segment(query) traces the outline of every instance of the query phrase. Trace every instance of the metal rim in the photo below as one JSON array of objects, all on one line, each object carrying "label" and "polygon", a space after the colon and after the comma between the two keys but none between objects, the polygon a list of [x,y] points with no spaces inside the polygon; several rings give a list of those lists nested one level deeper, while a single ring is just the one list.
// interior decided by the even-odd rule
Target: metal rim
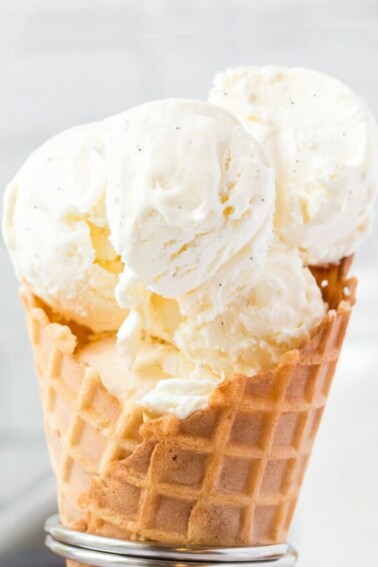
[{"label": "metal rim", "polygon": [[60,524],[58,515],[53,515],[45,522],[45,530],[55,540],[68,545],[87,550],[99,551],[124,556],[166,559],[170,560],[209,561],[221,563],[231,562],[250,562],[276,560],[288,554],[293,549],[287,544],[283,544],[248,547],[208,547],[188,548],[171,545],[164,545],[156,543],[121,540],[80,532],[64,527]]},{"label": "metal rim", "polygon": [[[51,535],[47,535],[45,543],[50,550],[61,557],[82,563],[88,564],[94,567],[110,567],[114,565],[120,567],[210,567],[216,564],[213,562],[204,561],[198,562],[196,558],[189,562],[176,562],[174,559],[170,560],[164,560],[146,557],[140,558],[99,551],[80,548],[55,540]],[[256,567],[256,565],[260,565],[264,567],[294,567],[297,556],[293,549],[289,548],[288,553],[278,559],[257,561],[250,561],[242,562],[243,567]],[[240,566],[240,562],[227,561],[223,563],[223,567],[236,567]]]}]

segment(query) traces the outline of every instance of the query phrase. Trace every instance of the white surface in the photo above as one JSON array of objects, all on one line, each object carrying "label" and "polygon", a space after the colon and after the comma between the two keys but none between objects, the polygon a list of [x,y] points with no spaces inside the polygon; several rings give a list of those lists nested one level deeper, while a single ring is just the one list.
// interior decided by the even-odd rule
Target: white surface
[{"label": "white surface", "polygon": [[[310,66],[337,76],[357,91],[378,115],[378,3],[374,0],[145,0],[67,0],[60,2],[45,0],[3,0],[0,5],[0,161],[0,188],[5,185],[32,149],[56,132],[75,124],[108,116],[149,99],[169,96],[206,97],[213,73],[228,65],[272,63]],[[378,338],[376,324],[378,309],[376,296],[378,229],[376,224],[374,237],[361,249],[354,270],[361,278],[360,301],[353,317],[352,326],[302,494],[292,538],[300,550],[302,567],[356,567],[373,564],[366,548],[374,541],[378,500],[377,416],[378,386],[373,358]],[[1,487],[0,502],[3,512],[13,489],[21,495],[22,478],[42,477],[46,468],[46,454],[42,444],[42,422],[35,378],[13,271],[4,249],[0,242],[0,463]],[[36,518],[35,529],[39,531],[38,511],[53,510],[52,501],[44,495],[49,481],[42,479],[33,491],[32,482],[25,488],[36,508],[32,514],[22,498],[12,497],[18,524],[24,512],[24,521],[19,533],[24,546],[32,541],[21,537],[32,516]],[[2,531],[0,544],[4,550],[17,545]],[[8,535],[15,527],[9,524]]]}]

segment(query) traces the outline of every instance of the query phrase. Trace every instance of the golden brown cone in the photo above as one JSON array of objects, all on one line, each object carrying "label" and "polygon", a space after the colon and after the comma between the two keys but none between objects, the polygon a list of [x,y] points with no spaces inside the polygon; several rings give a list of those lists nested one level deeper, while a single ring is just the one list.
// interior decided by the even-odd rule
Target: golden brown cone
[{"label": "golden brown cone", "polygon": [[338,265],[312,269],[330,309],[319,327],[300,349],[284,353],[277,368],[251,377],[236,375],[216,389],[207,408],[181,420],[171,416],[164,416],[143,424],[141,409],[123,409],[119,401],[106,390],[94,369],[76,361],[73,356],[77,339],[68,326],[50,322],[48,310],[26,289],[22,293],[38,373],[51,461],[58,480],[58,496],[61,521],[67,526],[97,534],[130,539],[149,539],[166,543],[193,545],[259,545],[285,541],[312,446],[328,394],[354,300],[356,279],[346,280],[350,259],[346,259]]}]

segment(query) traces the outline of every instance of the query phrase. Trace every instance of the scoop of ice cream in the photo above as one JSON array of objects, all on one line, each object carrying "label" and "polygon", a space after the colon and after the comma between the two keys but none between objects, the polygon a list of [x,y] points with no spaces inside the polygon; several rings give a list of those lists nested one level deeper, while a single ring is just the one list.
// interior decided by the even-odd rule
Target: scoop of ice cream
[{"label": "scoop of ice cream", "polygon": [[278,362],[281,354],[298,346],[321,321],[325,313],[326,308],[316,282],[309,269],[305,268],[297,250],[280,242],[275,242],[268,254],[264,268],[255,285],[229,305],[223,314],[208,322],[202,323],[189,315],[178,327],[174,335],[174,341],[177,347],[190,360],[199,362],[217,375],[227,378],[237,373],[252,375],[259,371],[268,369]]},{"label": "scoop of ice cream", "polygon": [[3,234],[19,279],[30,286],[35,293],[63,316],[88,326],[96,332],[118,329],[126,314],[115,301],[114,291],[122,265],[108,238],[109,234],[105,209],[105,194],[107,179],[107,169],[100,124],[93,123],[66,131],[50,139],[29,157],[6,190],[3,226]]},{"label": "scoop of ice cream", "polygon": [[[265,240],[270,239],[274,196],[274,173],[266,154],[231,113],[216,106],[201,102],[180,100],[163,100],[142,105],[105,121],[109,167],[109,182],[106,201],[112,242],[127,268],[121,277],[117,292],[119,303],[128,307],[139,279],[149,289],[165,297],[176,297],[191,291],[212,278],[220,268],[253,239],[266,224],[269,229],[264,235]],[[250,266],[250,278],[261,269],[261,263],[256,256],[265,254],[262,246],[255,249],[256,262]]]},{"label": "scoop of ice cream", "polygon": [[216,76],[209,100],[234,112],[268,151],[275,167],[277,192],[275,223],[280,236],[289,243],[300,248],[306,264],[323,264],[337,261],[353,252],[369,232],[372,218],[372,209],[377,187],[377,130],[375,121],[363,102],[352,90],[337,80],[315,71],[298,68],[266,67],[233,68]]},{"label": "scoop of ice cream", "polygon": [[200,324],[210,321],[227,310],[228,306],[233,305],[237,299],[249,293],[264,267],[270,241],[271,226],[266,223],[246,245],[217,271],[214,276],[195,289],[177,298],[181,314]]}]

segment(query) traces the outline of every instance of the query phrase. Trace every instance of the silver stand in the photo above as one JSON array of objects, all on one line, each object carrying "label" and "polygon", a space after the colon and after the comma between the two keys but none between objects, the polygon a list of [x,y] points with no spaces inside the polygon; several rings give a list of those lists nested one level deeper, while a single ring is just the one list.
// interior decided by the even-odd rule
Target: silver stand
[{"label": "silver stand", "polygon": [[46,542],[47,547],[59,556],[96,567],[126,566],[143,567],[252,567],[290,567],[295,564],[297,557],[296,551],[289,544],[282,544],[265,546],[230,548],[196,548],[192,549],[147,542],[138,542],[115,539],[79,532],[65,528],[59,523],[59,519],[57,515],[49,518],[44,526],[47,533]]}]

